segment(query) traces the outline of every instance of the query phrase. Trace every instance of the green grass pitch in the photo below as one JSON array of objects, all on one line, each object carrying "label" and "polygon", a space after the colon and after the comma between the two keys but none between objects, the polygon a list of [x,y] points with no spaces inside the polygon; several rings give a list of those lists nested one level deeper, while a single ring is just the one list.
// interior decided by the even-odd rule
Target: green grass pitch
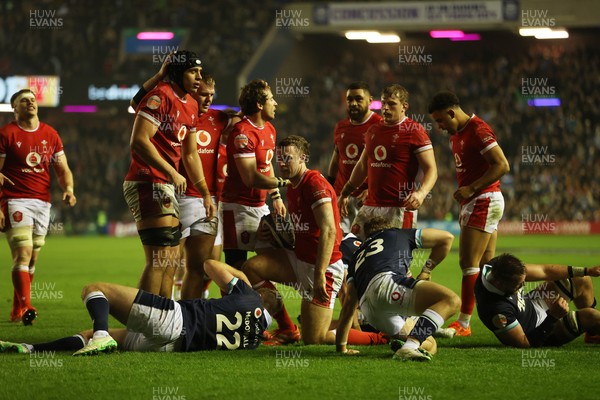
[{"label": "green grass pitch", "polygon": [[[349,357],[336,354],[333,346],[292,346],[277,348],[262,347],[255,351],[180,353],[159,354],[121,353],[76,359],[69,353],[49,353],[36,356],[0,354],[0,399],[169,399],[188,400],[205,398],[224,399],[427,399],[597,399],[600,392],[598,373],[600,354],[598,346],[584,344],[582,338],[558,349],[517,350],[499,346],[494,336],[474,316],[472,337],[438,341],[440,351],[431,363],[403,363],[393,361],[388,346],[362,347],[358,356]],[[83,285],[95,281],[105,281],[136,286],[143,263],[143,253],[138,238],[78,237],[49,237],[40,257],[33,288],[39,318],[32,327],[8,323],[12,293],[8,246],[3,247],[4,279],[0,279],[0,339],[33,343],[70,335],[92,326],[79,296]],[[497,253],[509,250],[528,262],[569,264],[587,266],[599,264],[598,236],[528,236],[524,237],[500,237]],[[435,270],[433,279],[460,293],[460,274],[456,246],[445,262]],[[286,290],[283,294],[291,315],[295,318],[299,312],[299,296]]]}]

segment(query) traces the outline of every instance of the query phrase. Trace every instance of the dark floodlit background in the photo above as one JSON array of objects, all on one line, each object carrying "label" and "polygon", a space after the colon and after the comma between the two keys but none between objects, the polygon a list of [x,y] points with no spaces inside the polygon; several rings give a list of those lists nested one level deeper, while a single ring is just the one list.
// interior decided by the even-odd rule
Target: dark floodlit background
[{"label": "dark floodlit background", "polygon": [[[492,126],[511,165],[511,172],[501,180],[507,206],[504,221],[521,223],[528,220],[600,222],[600,113],[600,53],[597,4],[593,1],[569,2],[569,7],[558,1],[501,1],[529,14],[516,13],[516,20],[466,26],[441,26],[480,34],[480,41],[454,41],[430,38],[431,26],[387,26],[380,30],[400,34],[401,43],[376,44],[348,40],[342,35],[346,28],[326,25],[317,15],[311,4],[282,1],[82,1],[4,1],[0,5],[0,104],[14,92],[10,76],[59,76],[57,107],[40,107],[40,119],[59,130],[75,180],[78,205],[72,210],[61,205],[58,186],[53,191],[53,225],[55,233],[114,233],[115,223],[133,221],[122,197],[122,183],[130,162],[129,139],[134,116],[127,111],[130,92],[157,71],[166,52],[175,47],[195,51],[202,58],[204,69],[217,79],[215,104],[236,107],[239,87],[252,78],[263,78],[270,82],[278,107],[274,124],[280,138],[293,134],[303,135],[311,141],[310,167],[326,173],[333,146],[332,131],[336,122],[345,116],[344,89],[351,81],[362,80],[370,83],[375,100],[386,85],[399,82],[410,91],[409,116],[423,124],[433,140],[440,178],[419,216],[419,221],[456,221],[458,207],[451,197],[456,187],[453,161],[446,137],[436,128],[426,112],[429,99],[441,88],[456,91],[466,112],[474,112]],[[542,40],[519,36],[518,29],[527,16],[568,29],[568,40]],[[174,42],[144,48],[134,39],[138,31],[173,31]],[[533,98],[560,98],[560,107],[534,107],[527,104]],[[94,113],[67,113],[64,107],[76,105],[96,106]],[[11,111],[0,113],[2,126],[13,118]],[[353,29],[378,29],[377,21]]]}]

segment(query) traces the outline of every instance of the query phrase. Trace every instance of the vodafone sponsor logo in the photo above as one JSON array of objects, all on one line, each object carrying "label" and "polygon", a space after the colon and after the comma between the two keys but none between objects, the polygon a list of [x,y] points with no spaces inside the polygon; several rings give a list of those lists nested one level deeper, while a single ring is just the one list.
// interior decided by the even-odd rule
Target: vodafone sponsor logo
[{"label": "vodafone sponsor logo", "polygon": [[376,147],[374,151],[374,156],[377,161],[381,161],[386,159],[387,155],[387,151],[384,146],[380,145]]},{"label": "vodafone sponsor logo", "polygon": [[[204,147],[208,146],[211,142],[211,137],[209,133],[207,131],[203,130],[199,130],[197,133],[197,144],[200,146]],[[215,150],[211,151],[214,152],[214,151]]]},{"label": "vodafone sponsor logo", "polygon": [[385,163],[380,161],[386,160],[387,156],[387,151],[385,147],[382,145],[378,145],[374,150],[374,156],[376,160],[380,162],[372,162],[369,166],[376,168],[389,168],[391,167],[391,163]]},{"label": "vodafone sponsor logo", "polygon": [[359,154],[359,149],[357,145],[353,143],[346,145],[345,153],[346,155],[349,159],[353,159],[356,158]]},{"label": "vodafone sponsor logo", "polygon": [[179,142],[182,142],[185,138],[187,134],[187,129],[185,125],[182,125],[179,130],[177,134],[177,139],[178,137]]}]

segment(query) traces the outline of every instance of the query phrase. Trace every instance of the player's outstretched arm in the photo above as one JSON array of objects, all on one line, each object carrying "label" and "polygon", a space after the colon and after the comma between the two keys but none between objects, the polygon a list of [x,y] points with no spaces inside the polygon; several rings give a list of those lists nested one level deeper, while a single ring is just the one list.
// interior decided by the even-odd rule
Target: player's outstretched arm
[{"label": "player's outstretched arm", "polygon": [[425,263],[420,274],[419,274],[418,279],[423,279],[428,280],[432,270],[445,259],[451,249],[454,238],[454,236],[449,232],[437,229],[429,228],[421,229],[421,236],[422,248],[430,248],[432,249],[428,259]]},{"label": "player's outstretched arm", "polygon": [[566,279],[570,277],[578,277],[587,276],[596,277],[600,276],[600,266],[588,267],[590,268],[549,264],[526,264],[526,281],[552,281]]},{"label": "player's outstretched arm", "polygon": [[358,305],[358,301],[356,289],[352,281],[349,281],[347,287],[347,296],[344,302],[341,310],[337,328],[336,331],[336,351],[343,353],[351,353],[349,354],[357,353],[357,351],[347,349],[347,343],[349,332],[351,328],[354,315],[354,311]]},{"label": "player's outstretched arm", "polygon": [[204,262],[204,271],[219,287],[223,291],[227,293],[229,289],[228,286],[232,279],[235,277],[242,280],[251,287],[251,284],[244,273],[222,262],[214,260],[208,260]]},{"label": "player's outstretched arm", "polygon": [[256,159],[253,157],[246,157],[244,158],[236,158],[235,161],[237,167],[242,181],[244,185],[250,188],[265,189],[273,189],[286,186],[290,184],[290,180],[279,178],[281,177],[267,176],[263,175],[257,171]]}]

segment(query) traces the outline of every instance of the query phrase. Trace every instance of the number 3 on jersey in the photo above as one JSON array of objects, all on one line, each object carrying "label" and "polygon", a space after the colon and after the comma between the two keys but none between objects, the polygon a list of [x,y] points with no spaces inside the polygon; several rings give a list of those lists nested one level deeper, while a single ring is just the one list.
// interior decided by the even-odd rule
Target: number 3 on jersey
[{"label": "number 3 on jersey", "polygon": [[[216,337],[217,349],[226,348],[230,350],[234,350],[240,347],[241,341],[240,334],[236,330],[241,326],[242,322],[242,316],[238,311],[234,314],[236,319],[235,323],[231,323],[225,315],[221,314],[216,314]],[[233,332],[233,337],[234,341],[233,343],[229,341],[228,337],[222,334],[224,326],[225,325],[228,332]]]},{"label": "number 3 on jersey", "polygon": [[368,248],[363,249],[358,255],[356,260],[355,267],[356,272],[364,262],[366,257],[382,252],[385,249],[382,245],[384,239],[376,239],[369,244]]}]

